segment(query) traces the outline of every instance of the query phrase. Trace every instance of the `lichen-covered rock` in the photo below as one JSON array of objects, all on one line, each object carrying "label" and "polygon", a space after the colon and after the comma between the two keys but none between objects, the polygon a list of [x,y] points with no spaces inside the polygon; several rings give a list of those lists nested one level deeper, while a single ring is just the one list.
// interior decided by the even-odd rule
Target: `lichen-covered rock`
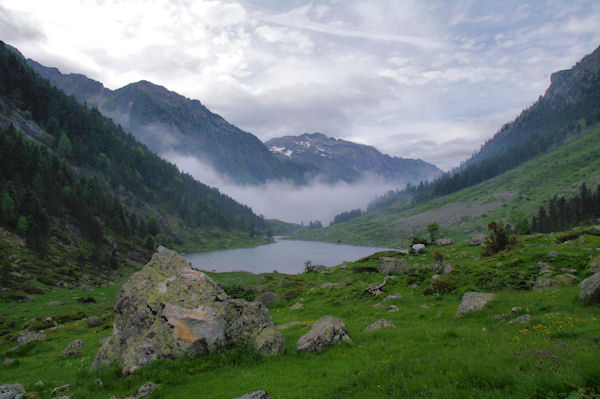
[{"label": "lichen-covered rock", "polygon": [[580,299],[584,301],[595,303],[600,303],[600,272],[596,272],[596,273],[581,282],[580,289]]},{"label": "lichen-covered rock", "polygon": [[433,265],[433,269],[436,274],[447,274],[451,273],[454,269],[455,268],[451,265],[446,263],[437,263]]},{"label": "lichen-covered rock", "polygon": [[540,277],[535,282],[533,288],[534,291],[544,290],[546,289],[560,286],[560,282],[557,280],[548,278]]},{"label": "lichen-covered rock", "polygon": [[5,399],[11,399],[19,397],[19,398],[23,396],[26,392],[25,386],[19,383],[14,384],[5,384],[0,386],[0,398]]},{"label": "lichen-covered rock", "polygon": [[259,350],[269,354],[282,352],[284,340],[276,325],[271,322],[267,311],[261,303],[250,303],[241,299],[232,299],[207,275],[190,267],[182,256],[161,246],[146,266],[131,276],[116,296],[114,306],[113,335],[105,341],[97,353],[91,367],[95,369],[117,362],[125,375],[158,358],[177,358],[184,355],[195,356],[239,342],[250,342]]},{"label": "lichen-covered rock", "polygon": [[139,399],[147,397],[151,395],[158,387],[157,385],[151,382],[147,382],[141,386],[138,390],[136,394],[136,399]]},{"label": "lichen-covered rock", "polygon": [[364,331],[364,332],[368,332],[381,329],[387,328],[394,329],[396,328],[394,324],[390,321],[385,319],[380,319],[368,326]]},{"label": "lichen-covered rock", "polygon": [[459,317],[471,312],[481,309],[490,301],[494,298],[494,294],[490,293],[470,292],[465,292],[456,313],[456,317]]},{"label": "lichen-covered rock", "polygon": [[296,345],[298,351],[303,352],[311,352],[320,351],[330,346],[342,341],[351,343],[352,341],[342,320],[329,315],[322,317],[314,323],[310,331],[306,334],[300,337]]},{"label": "lichen-covered rock", "polygon": [[469,244],[471,246],[479,246],[484,245],[485,239],[486,238],[485,235],[481,234],[476,234],[472,236],[472,237]]},{"label": "lichen-covered rock", "polygon": [[524,314],[522,315],[509,321],[509,324],[520,323],[525,323],[530,321],[532,316],[529,314]]},{"label": "lichen-covered rock", "polygon": [[565,273],[560,275],[556,276],[556,279],[563,285],[574,285],[578,283],[579,279],[574,275],[570,273]]},{"label": "lichen-covered rock", "polygon": [[409,268],[411,267],[404,259],[400,258],[384,257],[379,258],[378,272],[386,275],[393,274],[405,274],[409,272]]},{"label": "lichen-covered rock", "polygon": [[71,341],[68,345],[59,356],[62,357],[72,357],[78,355],[83,354],[83,344],[81,339],[76,339],[72,341]]},{"label": "lichen-covered rock", "polygon": [[257,390],[236,398],[234,399],[270,399],[270,396],[266,391],[262,390]]},{"label": "lichen-covered rock", "polygon": [[289,309],[293,311],[299,311],[304,309],[304,302],[302,297],[300,300],[292,305],[291,305]]}]

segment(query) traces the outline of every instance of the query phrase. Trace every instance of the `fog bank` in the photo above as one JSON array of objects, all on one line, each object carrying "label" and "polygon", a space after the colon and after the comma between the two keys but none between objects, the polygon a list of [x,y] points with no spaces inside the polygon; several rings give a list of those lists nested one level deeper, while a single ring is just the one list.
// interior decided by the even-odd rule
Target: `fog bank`
[{"label": "fog bank", "polygon": [[250,207],[256,213],[268,219],[279,219],[287,222],[302,223],[307,224],[311,221],[320,220],[324,226],[329,224],[338,213],[352,209],[360,208],[364,210],[369,202],[379,195],[391,189],[404,186],[404,182],[392,184],[375,177],[369,177],[355,183],[340,182],[333,184],[325,182],[317,178],[306,186],[297,186],[290,182],[273,181],[260,185],[239,185],[214,170],[210,164],[193,156],[180,154],[175,152],[169,152],[160,155],[164,158],[176,164],[181,170],[190,174],[197,180],[210,186],[217,187],[221,192]]}]

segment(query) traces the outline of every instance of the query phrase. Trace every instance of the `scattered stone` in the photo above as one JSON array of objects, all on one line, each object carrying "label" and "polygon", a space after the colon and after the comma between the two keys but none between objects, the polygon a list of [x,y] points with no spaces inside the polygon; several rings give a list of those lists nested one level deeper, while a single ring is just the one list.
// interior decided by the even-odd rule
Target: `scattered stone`
[{"label": "scattered stone", "polygon": [[46,334],[40,331],[25,330],[20,332],[19,332],[16,338],[16,341],[20,344],[24,344],[33,341],[40,341],[47,338]]},{"label": "scattered stone", "polygon": [[0,399],[10,399],[21,398],[26,392],[25,387],[19,383],[13,384],[5,384],[0,386]]},{"label": "scattered stone", "polygon": [[580,299],[584,301],[595,303],[600,301],[600,272],[596,272],[596,273],[581,282],[580,289]]},{"label": "scattered stone", "polygon": [[89,316],[87,320],[87,327],[89,328],[93,328],[98,327],[104,324],[104,322],[100,317],[94,316]]},{"label": "scattered stone", "polygon": [[402,297],[403,296],[399,293],[397,293],[393,295],[389,295],[383,300],[386,301],[396,299],[401,299]]},{"label": "scattered stone", "polygon": [[432,266],[435,273],[440,274],[447,274],[451,273],[454,269],[455,268],[451,265],[446,263],[438,263]]},{"label": "scattered stone", "polygon": [[482,234],[476,234],[474,235],[473,235],[469,244],[471,246],[480,246],[484,244],[486,236]]},{"label": "scattered stone", "polygon": [[494,294],[490,293],[472,292],[465,292],[460,304],[457,310],[455,317],[460,317],[468,313],[478,310],[482,309],[486,304],[494,298]]},{"label": "scattered stone", "polygon": [[503,314],[498,314],[493,317],[492,320],[496,322],[504,322],[508,316],[509,315]]},{"label": "scattered stone", "polygon": [[81,339],[76,339],[72,341],[71,341],[61,354],[59,354],[59,357],[71,357],[82,354],[83,352],[83,344]]},{"label": "scattered stone", "polygon": [[15,363],[15,359],[14,359],[7,357],[5,359],[4,357],[3,363],[5,366],[9,366],[14,364]]},{"label": "scattered stone", "polygon": [[429,283],[430,288],[433,285],[436,280],[441,278],[441,275],[437,274],[435,274],[430,278]]},{"label": "scattered stone", "polygon": [[279,300],[279,296],[275,293],[270,291],[268,291],[262,294],[261,294],[257,300],[259,302],[260,302],[267,307],[273,304]]},{"label": "scattered stone", "polygon": [[566,285],[576,285],[579,281],[579,280],[575,275],[568,273],[563,273],[565,274],[558,275],[556,278],[561,284]]},{"label": "scattered stone", "polygon": [[299,301],[294,304],[290,306],[290,310],[295,311],[299,311],[304,309],[304,302],[302,297]]},{"label": "scattered stone", "polygon": [[547,256],[554,257],[558,256],[558,252],[556,251],[551,251],[547,254],[549,255]]},{"label": "scattered stone", "polygon": [[71,387],[71,385],[70,384],[66,384],[55,388],[51,391],[51,396],[53,397],[60,393],[66,392],[70,391]]},{"label": "scattered stone", "polygon": [[45,383],[41,380],[39,380],[33,385],[40,388],[43,388],[45,385]]},{"label": "scattered stone", "polygon": [[422,304],[419,306],[421,309],[425,309],[425,310],[429,309],[429,306],[426,304]]},{"label": "scattered stone", "polygon": [[280,326],[279,327],[280,330],[282,330],[290,328],[300,324],[302,323],[299,321],[293,321],[284,324]]},{"label": "scattered stone", "polygon": [[298,339],[296,346],[298,351],[303,352],[309,352],[320,351],[331,345],[333,345],[341,341],[352,343],[352,342],[345,325],[341,319],[328,315],[322,317],[314,323],[310,331]]},{"label": "scattered stone", "polygon": [[54,301],[50,301],[46,303],[45,306],[54,306],[65,305],[65,302]]},{"label": "scattered stone", "polygon": [[326,289],[339,288],[339,283],[324,283],[323,285],[322,283],[320,287]]},{"label": "scattered stone", "polygon": [[380,302],[376,303],[372,306],[375,308],[378,308],[382,306],[383,304]]},{"label": "scattered stone", "polygon": [[543,290],[551,288],[560,286],[560,282],[558,280],[547,278],[541,277],[539,278],[538,278],[534,284],[533,289],[535,291]]},{"label": "scattered stone", "polygon": [[94,381],[94,385],[99,388],[103,387],[103,382],[101,378],[98,378]]},{"label": "scattered stone", "polygon": [[136,399],[139,399],[147,397],[151,395],[158,387],[157,385],[151,382],[147,382],[141,386],[138,390],[136,395]]},{"label": "scattered stone", "polygon": [[368,332],[381,329],[387,328],[394,329],[396,328],[394,324],[390,321],[385,319],[379,319],[367,327],[364,331],[364,332]]},{"label": "scattered stone", "polygon": [[454,244],[454,240],[451,238],[440,238],[433,241],[433,245],[440,246],[445,246],[452,245]]},{"label": "scattered stone", "polygon": [[500,261],[496,263],[497,268],[498,267],[502,267],[503,265],[504,264]]},{"label": "scattered stone", "polygon": [[532,316],[529,314],[524,314],[514,319],[509,321],[509,324],[518,323],[525,323],[530,321]]},{"label": "scattered stone", "polygon": [[564,267],[566,268],[561,268],[561,271],[565,273],[569,273],[574,274],[572,273],[577,273],[577,269],[572,268],[568,268]]},{"label": "scattered stone", "polygon": [[548,264],[544,262],[540,262],[535,266],[538,267],[540,269],[539,274],[552,274],[552,270]]},{"label": "scattered stone", "polygon": [[262,390],[257,390],[236,398],[234,399],[270,399],[269,395],[266,391]]},{"label": "scattered stone", "polygon": [[424,253],[425,249],[426,248],[424,244],[422,244],[418,243],[420,244],[415,244],[411,246],[411,250],[410,252],[414,254],[420,254]]},{"label": "scattered stone", "polygon": [[114,309],[113,335],[99,348],[90,368],[96,369],[118,363],[126,376],[141,366],[160,358],[177,358],[183,356],[197,356],[221,348],[225,348],[237,342],[250,342],[262,354],[278,354],[285,348],[284,339],[276,325],[271,322],[267,311],[261,303],[250,303],[242,299],[232,299],[207,275],[190,267],[182,255],[161,246],[148,264],[129,278],[115,298]]},{"label": "scattered stone", "polygon": [[600,256],[599,256],[595,258],[590,265],[589,270],[591,273],[595,273],[600,272]]},{"label": "scattered stone", "polygon": [[519,307],[516,306],[511,308],[511,312],[517,314],[521,312],[523,308]]},{"label": "scattered stone", "polygon": [[388,312],[391,313],[398,312],[399,310],[399,308],[398,307],[394,305],[390,305],[388,309]]},{"label": "scattered stone", "polygon": [[386,275],[391,274],[407,274],[409,270],[410,266],[405,259],[401,258],[383,257],[379,258],[378,272],[382,273]]}]

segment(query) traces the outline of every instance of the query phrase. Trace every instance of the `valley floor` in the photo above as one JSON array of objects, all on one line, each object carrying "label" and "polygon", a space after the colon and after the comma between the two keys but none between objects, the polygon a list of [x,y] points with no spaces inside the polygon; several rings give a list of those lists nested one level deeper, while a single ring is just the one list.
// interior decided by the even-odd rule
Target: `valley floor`
[{"label": "valley floor", "polygon": [[[387,280],[382,296],[375,296],[364,292],[370,283],[382,283],[384,275],[377,272],[378,255],[330,268],[323,272],[297,275],[233,273],[211,274],[230,295],[252,300],[267,290],[276,293],[279,299],[268,308],[271,318],[280,325],[287,344],[285,353],[275,357],[261,357],[243,345],[195,359],[163,360],[142,368],[124,379],[116,367],[89,374],[88,369],[102,338],[112,334],[112,302],[125,276],[111,286],[89,290],[60,288],[27,302],[2,302],[0,349],[5,360],[0,365],[0,383],[23,383],[32,397],[50,398],[53,388],[70,383],[70,398],[105,398],[133,395],[147,380],[159,385],[152,398],[234,398],[253,390],[264,389],[274,398],[576,398],[597,398],[600,394],[600,306],[581,303],[577,284],[537,291],[531,290],[542,269],[537,263],[545,261],[552,277],[565,273],[560,269],[567,268],[581,281],[590,275],[590,265],[600,254],[600,231],[593,227],[568,233],[524,236],[510,249],[490,257],[480,258],[481,248],[463,244],[440,247],[428,247],[424,255],[386,254],[403,258],[417,270]],[[354,343],[340,343],[319,353],[303,354],[297,352],[295,343],[318,318],[328,314],[342,318]],[[458,318],[454,315],[465,291],[495,292],[496,296],[485,308]],[[432,293],[429,282],[434,272],[426,266],[434,263],[433,256],[436,251],[453,267],[445,293]],[[43,329],[46,316],[58,322],[58,326],[42,330],[47,338],[16,347],[16,334],[27,326]],[[84,354],[68,358],[58,356],[71,340],[83,340]],[[382,318],[392,321],[396,328],[365,332],[367,326]],[[509,322],[524,314],[531,314],[531,319],[524,322]],[[302,298],[304,306],[300,311],[289,309]],[[100,317],[98,325],[90,324],[90,316]]]}]

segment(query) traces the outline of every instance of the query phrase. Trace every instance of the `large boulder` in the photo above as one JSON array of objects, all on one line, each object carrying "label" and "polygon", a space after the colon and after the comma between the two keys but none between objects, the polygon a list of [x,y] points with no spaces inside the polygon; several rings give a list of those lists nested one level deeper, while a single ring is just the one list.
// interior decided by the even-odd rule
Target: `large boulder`
[{"label": "large boulder", "polygon": [[424,244],[418,243],[411,246],[409,252],[413,254],[421,254],[425,252],[425,250],[426,246]]},{"label": "large boulder", "polygon": [[580,287],[580,299],[584,301],[591,302],[600,302],[600,272],[596,272],[596,273],[581,282]]},{"label": "large boulder", "polygon": [[313,352],[322,350],[341,341],[348,342],[352,342],[344,323],[341,319],[328,315],[322,317],[314,323],[310,331],[306,334],[300,337],[296,345],[298,351],[303,352]]},{"label": "large boulder", "polygon": [[494,293],[465,292],[456,313],[456,317],[460,317],[466,314],[483,308],[490,301],[494,298]]},{"label": "large boulder", "polygon": [[284,350],[285,342],[277,326],[271,322],[267,311],[261,303],[250,303],[242,299],[232,299],[207,275],[190,267],[181,255],[160,246],[148,264],[129,278],[115,298],[113,332],[98,351],[91,365],[93,370],[117,362],[125,375],[158,358],[177,358],[183,356],[195,356],[240,342],[251,342],[259,353],[276,354]]},{"label": "large boulder", "polygon": [[383,257],[379,258],[378,272],[386,275],[393,274],[407,274],[411,266],[407,263],[405,259],[401,258]]}]

